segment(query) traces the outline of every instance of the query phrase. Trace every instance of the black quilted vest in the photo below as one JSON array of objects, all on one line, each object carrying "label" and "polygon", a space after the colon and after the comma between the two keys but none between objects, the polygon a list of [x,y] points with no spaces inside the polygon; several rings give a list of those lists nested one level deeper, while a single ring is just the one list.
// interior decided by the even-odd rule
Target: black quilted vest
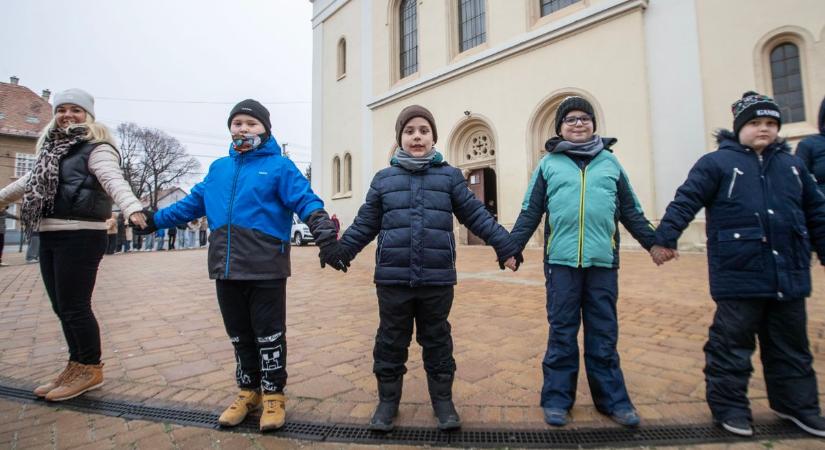
[{"label": "black quilted vest", "polygon": [[112,216],[112,201],[97,179],[88,169],[88,163],[91,152],[98,146],[107,143],[101,142],[81,142],[72,147],[66,155],[60,160],[58,189],[54,201],[54,212],[44,217],[71,220],[94,221],[104,221]]}]

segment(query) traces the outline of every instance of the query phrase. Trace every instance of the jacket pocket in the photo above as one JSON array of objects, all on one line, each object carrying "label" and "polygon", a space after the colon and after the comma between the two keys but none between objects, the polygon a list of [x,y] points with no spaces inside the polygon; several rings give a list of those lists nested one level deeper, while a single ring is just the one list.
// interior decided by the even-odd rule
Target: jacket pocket
[{"label": "jacket pocket", "polygon": [[723,229],[718,231],[718,249],[717,256],[720,269],[724,270],[747,271],[761,271],[764,267],[762,252],[762,241],[763,235],[762,230],[758,227],[750,228]]},{"label": "jacket pocket", "polygon": [[794,253],[793,257],[796,264],[796,269],[806,269],[810,268],[811,258],[811,246],[807,228],[802,225],[795,225],[792,240],[793,238],[794,247],[793,249]]}]

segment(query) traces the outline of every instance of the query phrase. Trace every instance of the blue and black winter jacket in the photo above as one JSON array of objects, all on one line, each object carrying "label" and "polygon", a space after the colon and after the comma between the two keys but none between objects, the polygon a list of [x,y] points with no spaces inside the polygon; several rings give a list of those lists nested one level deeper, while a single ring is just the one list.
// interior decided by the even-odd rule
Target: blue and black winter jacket
[{"label": "blue and black winter jacket", "polygon": [[724,131],[718,135],[719,149],[701,157],[690,171],[685,182],[677,191],[656,231],[656,244],[670,248],[676,248],[678,238],[702,207],[706,208],[707,253],[711,295],[716,300],[765,298],[794,299],[807,297],[811,291],[810,262],[812,241],[821,260],[825,265],[825,200],[801,160],[790,153],[790,149],[785,142],[774,143],[763,151],[761,156],[741,145],[732,133]]},{"label": "blue and black winter jacket", "polygon": [[230,147],[229,155],[213,162],[204,180],[195,186],[187,197],[155,213],[154,220],[157,228],[170,228],[206,215],[211,233],[208,258],[209,276],[214,279],[251,280],[287,278],[290,274],[289,243],[293,211],[305,222],[312,212],[323,208],[323,201],[311,191],[309,182],[291,160],[282,156],[280,147],[273,136],[255,150],[239,153]]},{"label": "blue and black winter jacket", "polygon": [[443,162],[439,153],[429,167],[418,171],[410,171],[393,162],[392,166],[379,171],[373,179],[365,200],[352,224],[339,241],[351,259],[378,235],[374,283],[379,285],[430,286],[456,285],[456,243],[453,231],[453,215],[473,233],[495,248],[499,260],[503,261],[519,252],[506,230],[500,226],[469,189],[460,171]]},{"label": "blue and black winter jacket", "polygon": [[818,118],[818,122],[820,133],[803,139],[798,145],[796,150],[796,154],[805,164],[807,168],[816,178],[820,191],[825,193],[825,99],[823,99],[819,112]]}]

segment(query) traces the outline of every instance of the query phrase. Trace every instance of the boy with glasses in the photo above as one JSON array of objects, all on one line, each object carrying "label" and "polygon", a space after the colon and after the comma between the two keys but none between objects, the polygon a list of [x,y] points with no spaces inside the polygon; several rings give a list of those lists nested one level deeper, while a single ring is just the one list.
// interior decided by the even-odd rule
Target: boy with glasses
[{"label": "boy with glasses", "polygon": [[562,101],[557,112],[555,130],[557,136],[549,139],[545,145],[547,152],[532,176],[519,217],[511,233],[513,240],[523,248],[546,213],[544,269],[546,280],[546,304],[550,330],[547,349],[543,363],[544,380],[541,397],[545,420],[549,425],[564,426],[569,420],[569,412],[574,404],[579,367],[578,330],[584,323],[585,367],[592,396],[597,410],[623,426],[634,427],[641,422],[627,392],[617,353],[618,327],[616,305],[618,293],[619,237],[618,221],[622,223],[646,250],[653,246],[654,228],[646,218],[623,169],[610,148],[617,140],[595,135],[596,121],[592,105],[583,97],[573,96]]}]

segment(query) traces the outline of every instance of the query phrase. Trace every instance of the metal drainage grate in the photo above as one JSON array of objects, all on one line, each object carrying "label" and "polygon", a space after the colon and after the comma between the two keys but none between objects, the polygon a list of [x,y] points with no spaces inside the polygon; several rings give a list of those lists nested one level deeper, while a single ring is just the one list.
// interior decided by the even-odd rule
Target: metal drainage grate
[{"label": "metal drainage grate", "polygon": [[[282,429],[268,434],[280,437],[306,440],[371,444],[393,444],[471,447],[584,448],[605,446],[624,447],[674,445],[727,442],[747,442],[751,440],[734,436],[713,425],[657,426],[634,429],[614,428],[601,429],[489,430],[470,430],[447,433],[435,429],[399,427],[388,433],[373,432],[362,426],[346,424],[325,424],[294,422],[287,422]],[[81,397],[57,403],[47,403],[40,401],[28,390],[0,384],[0,397],[38,403],[68,409],[134,420],[144,420],[215,429],[220,428],[217,423],[218,415],[208,411],[178,408],[160,408],[122,401],[99,400]],[[764,440],[794,439],[811,437],[785,420],[754,425],[755,439]],[[225,430],[240,432],[258,432],[258,416],[249,416],[238,426]]]}]

